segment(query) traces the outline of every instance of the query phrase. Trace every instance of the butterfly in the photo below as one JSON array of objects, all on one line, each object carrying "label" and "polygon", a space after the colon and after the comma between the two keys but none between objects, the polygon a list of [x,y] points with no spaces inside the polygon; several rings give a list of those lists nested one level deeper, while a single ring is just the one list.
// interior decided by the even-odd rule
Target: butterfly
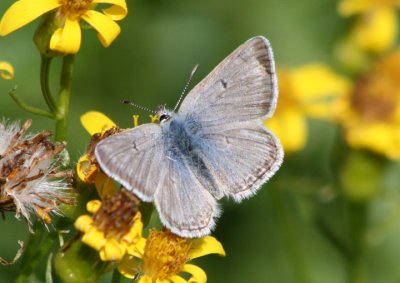
[{"label": "butterfly", "polygon": [[204,236],[211,233],[220,214],[220,209],[217,201],[225,196],[231,197],[237,202],[254,195],[261,186],[272,177],[279,168],[283,159],[283,149],[277,137],[264,125],[264,121],[272,116],[276,107],[278,96],[277,80],[272,49],[268,40],[260,35],[249,40],[237,48],[188,93],[177,112],[170,111],[164,107],[160,107],[158,114],[161,123],[144,124],[111,136],[99,142],[95,149],[95,156],[102,170],[108,175],[139,197],[142,201],[154,203],[163,224],[175,234],[188,238]]}]

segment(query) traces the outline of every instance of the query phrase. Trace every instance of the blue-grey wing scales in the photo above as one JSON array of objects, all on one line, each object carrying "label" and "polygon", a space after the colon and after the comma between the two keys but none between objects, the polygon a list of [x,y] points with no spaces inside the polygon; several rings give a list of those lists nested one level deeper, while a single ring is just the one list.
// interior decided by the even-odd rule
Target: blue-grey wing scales
[{"label": "blue-grey wing scales", "polygon": [[133,192],[144,201],[153,201],[155,192],[159,184],[162,172],[161,170],[164,160],[161,127],[156,124],[144,124],[109,137],[99,142],[95,149],[96,159],[103,171],[121,184],[127,189]]},{"label": "blue-grey wing scales", "polygon": [[201,140],[199,153],[207,168],[212,174],[215,185],[220,191],[219,195],[233,196],[235,200],[239,201],[254,194],[280,167],[283,157],[283,150],[277,137],[265,127],[263,122],[274,114],[278,96],[277,79],[272,50],[268,41],[262,35],[249,40],[239,47],[216,67],[213,71],[194,88],[183,101],[178,113],[186,119],[188,123],[197,124],[196,130],[192,134],[194,139]]},{"label": "blue-grey wing scales", "polygon": [[199,237],[210,233],[215,224],[214,218],[219,214],[218,204],[212,196],[202,185],[188,168],[184,157],[175,158],[169,154],[174,145],[165,141],[161,126],[157,124],[145,124],[135,128],[127,130],[102,140],[96,147],[95,152],[96,158],[104,172],[120,183],[127,189],[131,191],[144,201],[154,201],[161,219],[165,226],[175,233],[185,237]]}]

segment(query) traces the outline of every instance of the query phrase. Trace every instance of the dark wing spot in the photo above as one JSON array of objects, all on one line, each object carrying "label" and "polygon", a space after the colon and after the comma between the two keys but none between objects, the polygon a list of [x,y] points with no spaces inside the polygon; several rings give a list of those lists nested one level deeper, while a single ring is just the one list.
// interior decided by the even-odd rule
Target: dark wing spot
[{"label": "dark wing spot", "polygon": [[136,143],[134,140],[132,143],[132,148],[136,150],[137,152],[138,150],[136,144]]},{"label": "dark wing spot", "polygon": [[226,80],[222,79],[221,78],[220,82],[225,90],[227,88],[227,84],[228,84]]}]

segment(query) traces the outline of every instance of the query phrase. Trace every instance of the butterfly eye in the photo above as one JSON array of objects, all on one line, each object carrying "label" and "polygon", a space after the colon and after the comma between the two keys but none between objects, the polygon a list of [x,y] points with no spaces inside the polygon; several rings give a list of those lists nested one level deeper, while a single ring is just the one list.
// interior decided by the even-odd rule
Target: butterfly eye
[{"label": "butterfly eye", "polygon": [[170,115],[166,114],[161,114],[159,118],[159,121],[162,122],[168,120],[170,117]]}]

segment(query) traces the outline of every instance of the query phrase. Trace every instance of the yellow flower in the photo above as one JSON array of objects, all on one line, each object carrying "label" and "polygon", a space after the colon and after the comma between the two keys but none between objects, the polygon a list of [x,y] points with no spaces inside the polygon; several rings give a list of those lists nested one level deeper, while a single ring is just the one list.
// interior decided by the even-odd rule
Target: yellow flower
[{"label": "yellow flower", "polygon": [[13,78],[14,76],[14,70],[12,66],[12,65],[7,62],[3,61],[0,61],[0,77],[6,80],[9,80]]},{"label": "yellow flower", "polygon": [[368,73],[359,78],[355,84],[350,95],[344,98],[342,102],[340,120],[345,130],[347,142],[352,146],[358,148],[365,148],[384,155],[389,158],[396,159],[400,159],[400,49],[380,60]]},{"label": "yellow flower", "polygon": [[136,245],[142,237],[143,224],[141,220],[141,215],[139,211],[139,200],[132,194],[126,190],[123,190],[113,195],[106,196],[103,202],[97,200],[88,202],[87,209],[89,212],[94,214],[92,217],[88,215],[83,215],[78,218],[75,223],[75,228],[83,233],[82,242],[99,251],[101,260],[106,261],[116,260],[117,261],[122,259],[127,251],[128,247]]},{"label": "yellow flower", "polygon": [[396,9],[400,6],[400,1],[396,0],[342,0],[339,4],[338,8],[341,15],[348,16],[357,14],[360,15],[353,30],[350,35],[355,44],[364,50],[378,53],[386,50],[393,46],[398,32],[398,27],[397,13]]},{"label": "yellow flower", "polygon": [[[165,229],[160,231],[151,230],[147,239],[143,239],[127,251],[131,256],[127,256],[119,263],[118,268],[123,275],[129,278],[140,276],[138,283],[149,283],[156,282],[165,283],[170,282],[181,283],[185,282],[196,283],[204,283],[207,279],[206,274],[202,269],[195,265],[186,263],[191,260],[206,255],[214,253],[225,256],[225,252],[220,242],[213,237],[209,236],[197,239],[182,238]],[[178,274],[187,273],[191,274],[191,278],[187,281]],[[140,265],[137,263],[136,259],[141,259]]]},{"label": "yellow flower", "polygon": [[280,70],[278,73],[280,93],[276,112],[272,118],[266,122],[267,126],[278,135],[286,152],[290,152],[297,151],[303,148],[306,142],[308,129],[306,120],[307,116],[315,118],[331,119],[335,116],[336,106],[339,97],[347,93],[351,84],[345,79],[337,75],[326,66],[319,64],[310,64],[291,70]]},{"label": "yellow flower", "polygon": [[[23,0],[18,0],[7,10],[0,22],[0,35],[4,36],[24,26],[39,17],[48,12],[55,12],[60,25],[58,29],[53,34],[50,41],[50,49],[56,51],[63,53],[72,54],[78,52],[81,44],[81,31],[80,23],[83,19],[98,32],[98,37],[103,46],[108,47],[120,33],[120,27],[114,22],[124,18],[127,13],[127,8],[125,0]],[[94,9],[97,4],[108,4],[112,6],[99,12]]]},{"label": "yellow flower", "polygon": [[77,174],[81,181],[88,184],[94,183],[99,194],[102,198],[107,195],[114,193],[116,190],[113,180],[104,174],[100,169],[98,164],[95,159],[94,152],[95,147],[99,141],[109,136],[118,132],[119,130],[113,121],[100,112],[90,111],[81,116],[81,122],[84,127],[92,136],[91,140],[86,150],[86,152],[79,160],[76,168]]}]

